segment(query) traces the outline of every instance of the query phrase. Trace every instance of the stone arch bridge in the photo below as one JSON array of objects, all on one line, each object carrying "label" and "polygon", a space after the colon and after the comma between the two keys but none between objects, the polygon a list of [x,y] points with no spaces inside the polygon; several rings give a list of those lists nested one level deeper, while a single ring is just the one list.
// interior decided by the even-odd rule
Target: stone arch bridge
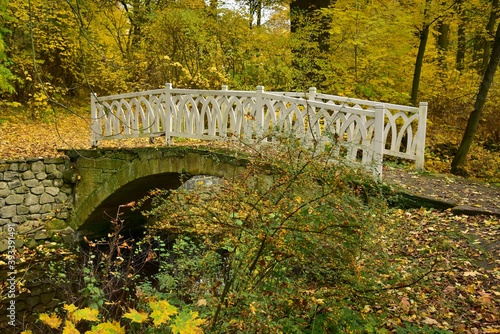
[{"label": "stone arch bridge", "polygon": [[[16,226],[19,235],[24,235],[23,240],[42,241],[51,237],[53,231],[64,231],[67,239],[80,238],[84,235],[95,236],[105,235],[111,225],[111,221],[116,215],[119,206],[140,199],[155,189],[176,189],[193,176],[201,175],[221,177],[227,179],[234,178],[245,169],[247,161],[237,157],[234,153],[189,147],[171,146],[156,148],[71,150],[64,151],[67,157],[63,159],[43,159],[24,161],[0,161],[0,229],[5,230],[10,226]],[[138,226],[142,226],[140,220],[146,220],[140,213],[129,210],[123,213],[127,219],[136,222]]]},{"label": "stone arch bridge", "polygon": [[[230,179],[235,177],[245,169],[246,161],[231,154],[188,147],[165,147],[159,148],[66,151],[66,155],[70,158],[71,170],[68,174],[74,183],[74,199],[73,208],[68,221],[69,226],[79,234],[93,234],[108,230],[110,222],[116,215],[119,206],[142,198],[155,189],[176,189],[191,177],[199,175],[215,176]],[[133,212],[122,212],[130,221],[144,220],[140,212]]]}]

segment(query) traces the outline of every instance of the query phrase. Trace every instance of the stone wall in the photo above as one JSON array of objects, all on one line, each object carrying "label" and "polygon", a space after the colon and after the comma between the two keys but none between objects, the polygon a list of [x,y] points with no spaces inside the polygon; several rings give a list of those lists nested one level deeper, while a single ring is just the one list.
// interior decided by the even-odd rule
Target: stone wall
[{"label": "stone wall", "polygon": [[[42,241],[51,237],[54,230],[62,231],[67,228],[66,221],[69,216],[73,201],[73,189],[72,184],[64,181],[66,172],[69,168],[69,163],[67,159],[59,158],[36,158],[20,161],[0,161],[0,235],[6,233],[8,226],[16,225],[16,247],[33,246]],[[0,238],[0,252],[6,251],[7,243],[6,238]]]}]

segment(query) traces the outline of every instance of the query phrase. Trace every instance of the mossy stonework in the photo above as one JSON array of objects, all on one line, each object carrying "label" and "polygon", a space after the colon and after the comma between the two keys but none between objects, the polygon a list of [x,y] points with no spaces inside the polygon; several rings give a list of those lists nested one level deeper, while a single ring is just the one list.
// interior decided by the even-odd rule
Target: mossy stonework
[{"label": "mossy stonework", "polygon": [[71,164],[77,174],[74,197],[74,208],[69,219],[69,224],[75,231],[79,230],[101,203],[128,184],[139,179],[154,175],[161,177],[173,173],[178,173],[190,176],[199,175],[209,175],[230,179],[235,177],[245,169],[247,161],[230,154],[194,148],[180,147],[167,147],[163,148],[95,150],[66,151],[66,155],[70,158]]},{"label": "mossy stonework", "polygon": [[[15,224],[21,242],[33,246],[48,239],[68,241],[73,239],[74,232],[79,230],[101,203],[132,181],[150,176],[168,177],[168,173],[184,174],[188,176],[201,175],[209,175],[231,179],[243,171],[247,162],[228,152],[216,152],[206,149],[183,147],[167,147],[163,148],[122,149],[65,151],[67,158],[41,158],[19,161],[0,161],[0,232],[6,230],[8,225]],[[5,251],[7,245],[0,241],[0,251]]]},{"label": "mossy stonework", "polygon": [[[67,225],[73,202],[73,185],[64,181],[64,175],[70,167],[69,160],[64,158],[35,158],[27,160],[11,161],[0,161],[0,232],[5,234],[9,227],[15,227],[16,233],[16,247],[26,246],[33,247],[47,239],[57,232],[61,232],[65,235],[72,234]],[[4,252],[7,248],[7,238],[0,238],[0,252]]]}]

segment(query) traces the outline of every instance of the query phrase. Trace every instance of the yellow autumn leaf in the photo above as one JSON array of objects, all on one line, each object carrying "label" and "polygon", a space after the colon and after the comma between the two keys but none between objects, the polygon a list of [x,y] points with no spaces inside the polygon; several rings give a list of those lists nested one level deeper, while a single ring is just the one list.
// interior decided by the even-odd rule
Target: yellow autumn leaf
[{"label": "yellow autumn leaf", "polygon": [[80,333],[76,328],[73,322],[66,320],[65,323],[64,330],[63,328],[62,334],[80,334]]},{"label": "yellow autumn leaf", "polygon": [[131,320],[132,322],[137,323],[142,323],[148,320],[148,314],[144,312],[140,312],[134,309],[130,309],[129,312],[126,313],[122,316]]},{"label": "yellow autumn leaf", "polygon": [[71,313],[75,312],[78,308],[73,304],[67,305],[68,304],[64,304],[63,309],[70,313]]},{"label": "yellow autumn leaf", "polygon": [[154,322],[155,326],[166,323],[170,320],[171,316],[177,314],[178,312],[176,307],[172,306],[169,302],[164,300],[158,301],[149,301],[149,305],[152,311],[150,315]]},{"label": "yellow autumn leaf", "polygon": [[111,322],[107,321],[109,322],[102,323],[95,326],[94,327],[93,325],[91,330],[86,332],[85,334],[125,334],[125,330],[124,328],[120,326],[120,323],[115,321]]},{"label": "yellow autumn leaf", "polygon": [[98,317],[99,311],[96,309],[92,309],[88,307],[83,309],[79,309],[74,312],[74,317],[77,322],[81,320],[94,321],[99,321]]},{"label": "yellow autumn leaf", "polygon": [[57,314],[53,313],[49,316],[48,314],[44,313],[42,314],[40,314],[39,318],[43,323],[52,328],[59,328],[60,324],[61,326],[62,321]]},{"label": "yellow autumn leaf", "polygon": [[173,334],[203,334],[203,330],[200,326],[207,321],[204,319],[198,318],[198,312],[181,312],[173,321],[171,328]]},{"label": "yellow autumn leaf", "polygon": [[254,306],[254,302],[253,301],[250,305],[250,311],[253,312],[251,313],[255,315],[257,310],[258,309]]}]

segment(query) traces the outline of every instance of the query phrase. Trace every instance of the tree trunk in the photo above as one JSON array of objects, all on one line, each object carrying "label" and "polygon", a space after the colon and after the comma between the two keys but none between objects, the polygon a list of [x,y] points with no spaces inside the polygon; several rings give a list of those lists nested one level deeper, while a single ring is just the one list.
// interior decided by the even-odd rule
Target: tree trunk
[{"label": "tree trunk", "polygon": [[456,65],[456,69],[461,72],[464,68],[465,53],[466,47],[465,24],[466,19],[464,12],[462,8],[462,0],[458,0],[457,3],[457,8],[459,13],[459,17],[457,42]]},{"label": "tree trunk", "polygon": [[474,110],[471,112],[466,129],[463,136],[459,149],[452,162],[451,167],[451,172],[454,174],[463,174],[465,161],[477,129],[480,120],[487,95],[493,81],[493,78],[500,60],[500,23],[497,28],[493,45],[493,48],[489,62],[480,85],[474,106]]},{"label": "tree trunk", "polygon": [[257,21],[256,23],[257,27],[259,27],[261,26],[262,16],[263,5],[262,2],[264,0],[258,0],[257,4],[256,13],[257,17]]},{"label": "tree trunk", "polygon": [[421,30],[419,34],[419,47],[416,59],[412,84],[411,95],[411,102],[413,105],[417,105],[418,92],[419,88],[421,74],[424,56],[429,35],[430,25],[427,21],[428,12],[432,0],[426,0],[424,12],[424,22]]},{"label": "tree trunk", "polygon": [[437,44],[439,52],[444,52],[448,50],[449,44],[449,28],[450,28],[449,24],[444,22],[441,19],[438,23],[438,29],[439,35],[437,40]]},{"label": "tree trunk", "polygon": [[[486,28],[486,33],[493,36],[495,23],[498,15],[497,13],[498,11],[499,0],[492,0],[492,7],[490,12],[490,16]],[[483,45],[482,62],[480,68],[482,74],[486,70],[489,58],[491,51],[492,42],[485,37],[483,41]]]},{"label": "tree trunk", "polygon": [[[321,72],[320,60],[328,54],[330,43],[329,39],[331,26],[331,18],[323,16],[319,10],[335,4],[336,0],[316,0],[312,1],[302,0],[293,0],[290,4],[290,28],[293,36],[300,36],[300,40],[294,46],[292,50],[293,55],[292,64],[295,70],[295,89],[301,90],[307,88],[304,86],[315,86],[321,89],[321,84],[326,80]],[[304,29],[307,29],[307,34],[303,34]]]}]

